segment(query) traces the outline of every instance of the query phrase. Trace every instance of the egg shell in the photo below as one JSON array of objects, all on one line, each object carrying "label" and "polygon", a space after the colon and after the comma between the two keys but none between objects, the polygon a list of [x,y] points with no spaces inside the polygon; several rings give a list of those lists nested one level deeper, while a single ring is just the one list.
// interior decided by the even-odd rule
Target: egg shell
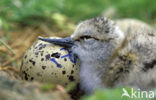
[{"label": "egg shell", "polygon": [[[49,43],[39,40],[38,40],[27,50],[23,57],[20,69],[20,74],[22,78],[22,79],[31,81],[33,80],[37,80],[43,82],[55,84],[59,84],[65,86],[71,82],[75,82],[78,83],[79,81],[79,62],[77,58],[70,52],[72,51],[68,49],[60,46]],[[50,37],[53,38],[55,37]]]}]

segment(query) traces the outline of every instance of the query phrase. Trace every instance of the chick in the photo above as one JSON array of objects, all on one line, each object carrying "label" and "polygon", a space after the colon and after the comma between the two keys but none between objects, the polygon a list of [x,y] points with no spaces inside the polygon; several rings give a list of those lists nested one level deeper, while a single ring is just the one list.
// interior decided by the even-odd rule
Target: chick
[{"label": "chick", "polygon": [[120,27],[120,28],[124,33],[128,33],[126,32],[131,31],[131,33],[133,33],[140,29],[140,28],[144,29],[148,30],[146,29],[150,30],[154,30],[151,26],[146,23],[136,19],[124,18],[126,19],[121,19],[115,20],[116,25]]},{"label": "chick", "polygon": [[[60,45],[63,45],[71,49],[74,54],[80,59],[80,84],[82,89],[87,93],[93,93],[96,89],[103,88],[121,86],[130,86],[139,88],[143,90],[148,90],[156,87],[156,31],[149,27],[139,27],[139,24],[135,30],[129,28],[125,28],[121,27],[122,23],[118,26],[111,20],[104,17],[97,17],[88,20],[82,21],[77,27],[71,37],[63,39],[55,39],[43,38],[39,37],[39,39],[45,41],[53,43]],[[119,27],[123,28],[123,32]],[[133,27],[133,25],[130,26]]]}]

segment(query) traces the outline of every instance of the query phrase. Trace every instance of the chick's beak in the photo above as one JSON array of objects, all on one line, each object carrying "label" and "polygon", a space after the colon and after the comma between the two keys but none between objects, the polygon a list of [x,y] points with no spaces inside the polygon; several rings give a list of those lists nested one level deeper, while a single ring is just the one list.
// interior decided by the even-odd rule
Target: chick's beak
[{"label": "chick's beak", "polygon": [[66,47],[71,48],[74,44],[71,38],[71,37],[64,38],[60,39],[53,39],[41,37],[39,35],[38,39],[43,41],[51,43],[62,46]]}]

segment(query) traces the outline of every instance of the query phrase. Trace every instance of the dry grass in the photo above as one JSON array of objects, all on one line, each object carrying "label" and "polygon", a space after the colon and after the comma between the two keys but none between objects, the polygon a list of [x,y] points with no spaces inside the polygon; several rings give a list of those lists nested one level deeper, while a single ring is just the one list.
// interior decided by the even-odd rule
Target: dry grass
[{"label": "dry grass", "polygon": [[[22,28],[18,28],[15,30],[7,32],[1,29],[0,30],[0,42],[1,40],[0,49],[0,70],[15,72],[17,74],[19,71],[20,66],[21,62],[21,60],[26,50],[31,46],[34,41],[36,41],[38,36],[55,36],[64,37],[70,34],[67,34],[67,32],[59,32],[55,33],[53,32],[45,26],[43,26],[43,25],[38,28],[30,27]],[[9,40],[5,41],[6,33],[9,33],[10,37]],[[63,34],[58,34],[58,33],[62,33]]]}]

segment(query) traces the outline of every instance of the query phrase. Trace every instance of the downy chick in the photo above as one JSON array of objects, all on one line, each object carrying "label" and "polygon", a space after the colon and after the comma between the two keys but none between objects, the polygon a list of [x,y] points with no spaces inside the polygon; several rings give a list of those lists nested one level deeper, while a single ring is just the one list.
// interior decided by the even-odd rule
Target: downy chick
[{"label": "downy chick", "polygon": [[125,31],[127,30],[122,31],[113,21],[103,17],[96,17],[82,22],[78,25],[74,33],[70,37],[62,39],[55,39],[43,38],[39,37],[39,39],[45,41],[53,43],[71,48],[73,53],[79,57],[80,61],[80,84],[82,89],[87,93],[93,93],[96,89],[109,87],[122,86],[130,86],[139,88],[144,90],[148,90],[156,87],[156,32],[149,28],[139,28],[135,30],[131,29],[133,31]]}]

